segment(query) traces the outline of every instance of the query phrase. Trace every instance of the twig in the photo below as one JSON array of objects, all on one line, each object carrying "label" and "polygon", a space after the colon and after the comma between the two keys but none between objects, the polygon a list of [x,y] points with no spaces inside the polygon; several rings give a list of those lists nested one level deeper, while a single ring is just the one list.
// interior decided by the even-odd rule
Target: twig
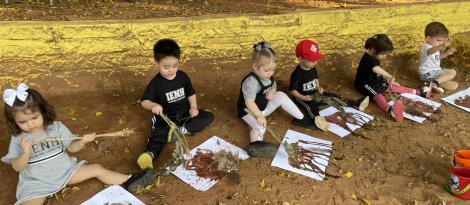
[{"label": "twig", "polygon": [[[135,133],[134,132],[132,129],[124,128],[123,130],[111,133],[108,133],[96,135],[96,138],[107,137],[122,137],[129,136]],[[75,140],[82,139],[82,137],[69,137],[65,138],[46,138],[39,140],[40,142],[43,141],[58,141],[71,140]]]},{"label": "twig", "polygon": [[[281,137],[280,139],[280,134],[278,133],[274,130],[266,126],[265,128],[280,145],[282,142]],[[251,116],[256,119],[255,115],[250,111],[246,108],[244,110]]]}]

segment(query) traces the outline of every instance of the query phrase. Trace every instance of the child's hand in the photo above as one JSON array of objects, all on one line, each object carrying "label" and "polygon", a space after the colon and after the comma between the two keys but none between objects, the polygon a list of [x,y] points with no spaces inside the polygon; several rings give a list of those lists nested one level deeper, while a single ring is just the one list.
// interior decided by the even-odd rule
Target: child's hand
[{"label": "child's hand", "polygon": [[266,99],[268,100],[272,100],[275,94],[275,90],[272,89],[270,90],[266,93]]},{"label": "child's hand", "polygon": [[83,135],[81,141],[85,143],[85,144],[94,140],[95,140],[96,136],[96,133],[91,133],[93,134],[89,134]]},{"label": "child's hand", "polygon": [[454,54],[457,50],[454,48],[449,48],[445,53],[446,57],[447,56]]},{"label": "child's hand", "polygon": [[[323,94],[324,90],[321,86],[320,88],[319,86],[318,91],[320,94]],[[312,97],[312,99],[313,99],[313,98]]]},{"label": "child's hand", "polygon": [[151,112],[157,115],[161,115],[163,113],[163,109],[161,105],[157,104],[154,106],[153,106],[151,110],[153,111]]},{"label": "child's hand", "polygon": [[267,122],[265,117],[262,115],[261,116],[257,116],[256,119],[257,123],[264,128],[265,127],[266,127]]},{"label": "child's hand", "polygon": [[311,95],[304,95],[304,101],[308,101],[308,102],[313,100],[315,98]]},{"label": "child's hand", "polygon": [[199,110],[196,108],[190,108],[190,110],[189,110],[191,118],[195,117],[199,114]]},{"label": "child's hand", "polygon": [[451,41],[450,40],[446,40],[445,42],[444,40],[444,48],[449,47],[451,45]]},{"label": "child's hand", "polygon": [[23,150],[23,153],[29,155],[31,154],[32,150],[32,145],[34,142],[34,140],[27,140],[25,136],[23,135],[24,136],[20,136],[20,144]]},{"label": "child's hand", "polygon": [[396,82],[395,83],[395,79],[393,76],[390,80],[389,78],[389,85],[401,86],[400,85],[400,84]]}]

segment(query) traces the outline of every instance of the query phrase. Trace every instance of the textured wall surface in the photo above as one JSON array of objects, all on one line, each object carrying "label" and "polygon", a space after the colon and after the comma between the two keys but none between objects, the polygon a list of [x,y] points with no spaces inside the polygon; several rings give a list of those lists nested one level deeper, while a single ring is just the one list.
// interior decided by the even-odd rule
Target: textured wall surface
[{"label": "textured wall surface", "polygon": [[0,85],[14,84],[18,81],[34,79],[40,77],[54,76],[66,82],[73,81],[75,70],[94,75],[101,73],[107,74],[123,72],[141,75],[151,68],[152,60],[152,47],[157,39],[168,37],[176,39],[183,49],[185,60],[224,57],[246,58],[250,53],[252,44],[261,40],[269,41],[279,53],[291,53],[295,44],[299,39],[310,38],[317,40],[323,52],[330,54],[335,53],[347,55],[361,50],[365,39],[376,33],[389,33],[398,53],[417,52],[423,41],[423,31],[426,24],[434,20],[443,22],[452,33],[470,31],[470,2],[455,2],[453,3],[434,3],[372,8],[309,11],[270,16],[234,16],[215,18],[179,18],[127,21],[88,21],[66,22],[0,22]]}]

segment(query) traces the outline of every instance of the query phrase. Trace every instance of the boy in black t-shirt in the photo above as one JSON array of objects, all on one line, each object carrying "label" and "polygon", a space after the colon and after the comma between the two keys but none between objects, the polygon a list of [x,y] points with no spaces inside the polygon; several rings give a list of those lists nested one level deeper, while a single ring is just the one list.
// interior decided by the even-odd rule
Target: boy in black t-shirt
[{"label": "boy in black t-shirt", "polygon": [[356,107],[363,112],[368,105],[369,101],[369,97],[365,97],[355,100],[348,100],[341,97],[337,94],[326,92],[319,86],[318,75],[315,65],[316,66],[317,62],[325,56],[320,53],[317,43],[311,40],[302,40],[296,47],[296,55],[299,61],[299,64],[291,74],[289,90],[290,94],[294,97],[294,102],[301,107],[305,109],[310,119],[314,119],[314,117],[319,115],[319,106],[322,105],[329,104],[329,102],[334,100],[331,98],[336,98],[345,103],[351,107]]},{"label": "boy in black t-shirt", "polygon": [[213,114],[207,111],[198,109],[195,92],[190,79],[187,74],[178,69],[178,65],[180,57],[180,49],[178,45],[174,40],[168,39],[161,39],[154,46],[154,57],[156,65],[159,71],[155,77],[149,83],[141,99],[141,106],[147,110],[151,110],[154,115],[152,118],[152,129],[144,153],[139,156],[137,162],[141,169],[153,169],[153,159],[159,156],[165,144],[171,140],[168,136],[169,127],[159,115],[164,114],[179,126],[180,124],[180,131],[184,134],[194,133],[200,131],[212,123],[214,118]]}]

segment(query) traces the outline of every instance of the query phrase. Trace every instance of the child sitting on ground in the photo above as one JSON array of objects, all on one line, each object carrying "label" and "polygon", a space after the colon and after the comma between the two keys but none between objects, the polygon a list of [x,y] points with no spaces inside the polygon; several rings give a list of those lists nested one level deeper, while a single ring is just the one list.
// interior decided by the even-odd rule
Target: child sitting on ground
[{"label": "child sitting on ground", "polygon": [[440,61],[445,58],[451,55],[456,51],[454,48],[450,48],[449,32],[445,25],[439,22],[432,22],[427,25],[425,29],[425,33],[426,43],[421,47],[420,56],[420,63],[418,72],[421,80],[427,85],[431,84],[432,88],[436,91],[440,93],[444,93],[444,89],[447,90],[454,90],[458,88],[458,83],[450,80],[455,79],[456,73],[456,69],[442,69],[440,66]]},{"label": "child sitting on ground", "polygon": [[296,47],[296,56],[298,59],[299,63],[291,75],[290,79],[289,92],[294,98],[294,102],[301,107],[307,112],[308,116],[312,121],[317,116],[319,116],[319,105],[332,104],[337,98],[348,106],[357,108],[363,112],[369,103],[369,96],[363,97],[356,100],[351,100],[345,99],[334,93],[325,92],[319,83],[316,67],[317,63],[325,56],[320,51],[317,43],[311,40],[303,40],[298,43]]},{"label": "child sitting on ground", "polygon": [[144,152],[139,157],[137,162],[142,170],[153,168],[153,162],[160,154],[165,144],[172,141],[174,139],[168,139],[170,128],[160,116],[164,114],[171,120],[180,127],[179,131],[183,134],[190,134],[198,132],[202,130],[213,122],[214,116],[211,112],[198,109],[195,92],[190,79],[187,74],[179,69],[180,51],[179,45],[173,39],[161,39],[154,46],[154,60],[159,71],[153,79],[149,83],[141,99],[141,106],[147,110],[151,110],[154,115],[152,118],[152,125],[150,135]]},{"label": "child sitting on ground", "polygon": [[74,157],[69,156],[67,152],[74,153],[83,149],[87,143],[92,142],[96,137],[95,133],[86,135],[79,140],[66,139],[74,136],[65,125],[55,119],[55,113],[53,108],[37,91],[30,89],[23,83],[16,90],[10,89],[5,90],[3,95],[6,119],[9,130],[12,134],[8,154],[0,159],[4,162],[11,164],[14,170],[19,172],[19,180],[16,193],[17,200],[15,204],[32,205],[43,204],[47,197],[59,191],[67,185],[79,183],[88,179],[95,178],[104,183],[110,185],[119,184],[131,192],[135,192],[139,187],[143,188],[154,181],[156,174],[154,170],[149,170],[143,173],[128,175],[106,169],[98,164],[87,165],[87,161],[79,161]]},{"label": "child sitting on ground", "polygon": [[[313,128],[317,127],[323,130],[328,130],[328,125],[326,121],[323,117],[318,117],[314,124],[307,119],[287,95],[280,91],[276,91],[277,86],[273,75],[276,68],[276,55],[273,49],[265,42],[261,42],[254,45],[253,58],[253,71],[241,80],[241,85],[239,97],[237,105],[238,109],[238,116],[244,120],[251,128],[250,135],[250,144],[248,150],[249,155],[255,157],[273,157],[277,150],[273,144],[263,141],[263,137],[266,130],[266,118],[279,107],[295,118],[293,121],[297,125],[308,128]],[[247,113],[244,109],[248,109],[254,116],[254,117]]]},{"label": "child sitting on ground", "polygon": [[365,41],[365,49],[367,50],[362,57],[358,66],[355,81],[355,88],[363,95],[371,97],[383,111],[388,112],[397,122],[401,122],[403,119],[404,106],[402,101],[398,99],[392,106],[389,106],[386,99],[383,94],[384,92],[403,93],[409,93],[419,95],[425,98],[429,98],[431,93],[431,88],[427,86],[423,87],[422,90],[414,89],[401,86],[395,82],[395,77],[390,74],[380,66],[380,61],[386,58],[387,54],[394,50],[393,44],[386,34],[377,34]]}]

